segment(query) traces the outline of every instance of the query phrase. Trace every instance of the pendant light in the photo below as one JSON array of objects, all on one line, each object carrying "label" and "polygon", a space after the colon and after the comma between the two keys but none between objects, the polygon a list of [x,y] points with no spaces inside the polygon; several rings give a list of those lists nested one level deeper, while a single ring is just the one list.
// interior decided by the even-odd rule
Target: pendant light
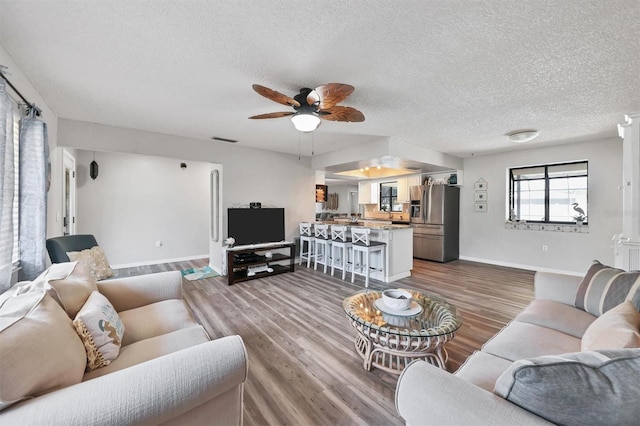
[{"label": "pendant light", "polygon": [[90,164],[90,177],[94,180],[97,178],[99,170],[99,168],[98,164],[95,160],[95,152],[94,150],[93,156],[93,160]]}]

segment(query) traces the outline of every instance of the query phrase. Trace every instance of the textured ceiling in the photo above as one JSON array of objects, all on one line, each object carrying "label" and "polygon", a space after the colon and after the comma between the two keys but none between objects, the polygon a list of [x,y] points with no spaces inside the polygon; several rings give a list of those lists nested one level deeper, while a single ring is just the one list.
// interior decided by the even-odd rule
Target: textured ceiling
[{"label": "textured ceiling", "polygon": [[[616,126],[628,112],[640,111],[640,0],[386,1],[165,1],[46,1],[0,0],[0,42],[59,117],[205,139],[215,136],[239,140],[239,145],[305,155],[325,153],[385,136],[459,156],[521,148],[509,143],[504,135],[514,129],[536,128],[541,136],[528,146],[577,141],[617,135]],[[302,87],[314,87],[327,82],[349,83],[357,89],[342,105],[355,107],[366,115],[363,123],[324,122],[313,135],[296,132],[289,119],[247,120],[252,115],[288,109],[251,91],[254,82],[292,96]]]}]

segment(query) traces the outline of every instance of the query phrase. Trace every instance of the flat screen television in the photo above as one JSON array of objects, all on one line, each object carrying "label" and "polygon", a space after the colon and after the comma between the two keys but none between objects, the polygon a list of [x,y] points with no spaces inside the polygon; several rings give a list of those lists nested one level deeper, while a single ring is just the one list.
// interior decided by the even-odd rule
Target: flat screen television
[{"label": "flat screen television", "polygon": [[284,208],[228,208],[228,236],[235,238],[235,245],[245,245],[272,242],[279,242],[284,240],[285,234]]}]

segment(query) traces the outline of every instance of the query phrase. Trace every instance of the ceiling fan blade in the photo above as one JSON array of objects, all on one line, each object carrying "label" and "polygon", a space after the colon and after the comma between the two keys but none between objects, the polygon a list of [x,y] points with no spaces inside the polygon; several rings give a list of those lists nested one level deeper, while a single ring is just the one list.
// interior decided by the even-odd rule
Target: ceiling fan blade
[{"label": "ceiling fan blade", "polygon": [[351,107],[339,106],[335,106],[333,107],[319,111],[319,117],[324,120],[330,121],[353,122],[361,122],[365,120],[363,113],[356,109]]},{"label": "ceiling fan blade", "polygon": [[300,103],[294,99],[285,95],[281,93],[260,85],[254,84],[252,87],[257,93],[271,100],[281,104],[291,106],[300,107]]},{"label": "ceiling fan blade", "polygon": [[350,85],[338,83],[329,83],[318,87],[311,91],[307,97],[307,104],[312,105],[319,102],[318,108],[321,110],[329,109],[350,96],[354,89],[354,87]]},{"label": "ceiling fan blade", "polygon": [[249,119],[263,119],[278,118],[288,116],[295,114],[295,112],[276,112],[272,113],[269,113],[257,115],[249,117]]}]

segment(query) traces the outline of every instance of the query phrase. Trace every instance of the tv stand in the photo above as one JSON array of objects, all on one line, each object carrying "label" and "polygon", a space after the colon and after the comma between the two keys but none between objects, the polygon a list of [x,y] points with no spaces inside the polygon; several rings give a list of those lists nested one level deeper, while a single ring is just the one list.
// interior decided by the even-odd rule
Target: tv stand
[{"label": "tv stand", "polygon": [[[283,241],[284,242],[265,243],[240,246],[225,248],[226,254],[226,266],[228,281],[228,285],[233,285],[234,283],[288,272],[294,272],[295,258],[295,243]],[[247,262],[236,262],[235,255],[255,254],[258,258]],[[266,258],[263,254],[269,251],[278,249],[288,249],[288,254],[274,253],[271,258]]]}]

